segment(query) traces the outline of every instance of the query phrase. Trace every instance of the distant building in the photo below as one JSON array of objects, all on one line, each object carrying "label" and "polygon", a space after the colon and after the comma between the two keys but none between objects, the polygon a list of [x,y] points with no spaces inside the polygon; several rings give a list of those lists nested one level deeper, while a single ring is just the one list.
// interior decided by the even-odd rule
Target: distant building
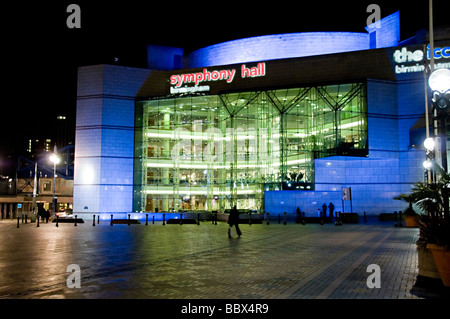
[{"label": "distant building", "polygon": [[56,118],[56,130],[55,141],[57,149],[61,149],[69,145],[74,145],[75,130],[74,119],[69,116],[63,115],[58,115]]}]

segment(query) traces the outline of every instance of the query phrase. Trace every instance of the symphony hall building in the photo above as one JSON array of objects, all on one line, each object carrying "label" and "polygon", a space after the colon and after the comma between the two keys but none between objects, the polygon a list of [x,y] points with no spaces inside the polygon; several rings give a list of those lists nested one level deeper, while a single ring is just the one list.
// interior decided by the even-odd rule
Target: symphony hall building
[{"label": "symphony hall building", "polygon": [[[406,209],[405,203],[392,198],[409,192],[413,183],[424,180],[425,98],[424,69],[433,53],[436,68],[450,68],[450,40],[447,32],[435,36],[435,51],[430,53],[426,32],[419,32],[411,39],[400,41],[400,13],[397,12],[366,28],[366,33],[322,32],[267,35],[224,42],[187,53],[180,48],[148,45],[148,68],[143,69],[114,65],[98,65],[79,68],[78,80],[74,189],[74,213],[107,214],[115,213],[224,211],[232,207],[270,213],[295,213],[297,206],[308,215],[314,215],[323,203],[334,203],[336,211],[350,211],[374,215]],[[351,190],[351,197],[343,198],[343,191]]]}]

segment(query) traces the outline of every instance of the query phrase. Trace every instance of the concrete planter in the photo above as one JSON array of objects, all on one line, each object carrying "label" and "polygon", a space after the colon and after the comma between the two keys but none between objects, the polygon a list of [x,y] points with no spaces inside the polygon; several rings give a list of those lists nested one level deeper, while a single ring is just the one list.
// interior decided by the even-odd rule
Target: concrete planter
[{"label": "concrete planter", "polygon": [[404,216],[405,226],[408,227],[413,228],[417,228],[419,227],[418,220],[416,216]]},{"label": "concrete planter", "polygon": [[427,277],[435,279],[441,279],[441,277],[435,263],[431,250],[427,248],[426,244],[418,242],[417,244],[418,256],[418,273],[420,276]]},{"label": "concrete planter", "polygon": [[441,245],[432,244],[428,244],[427,247],[432,252],[433,258],[440,275],[441,279],[445,287],[450,287],[450,250]]}]

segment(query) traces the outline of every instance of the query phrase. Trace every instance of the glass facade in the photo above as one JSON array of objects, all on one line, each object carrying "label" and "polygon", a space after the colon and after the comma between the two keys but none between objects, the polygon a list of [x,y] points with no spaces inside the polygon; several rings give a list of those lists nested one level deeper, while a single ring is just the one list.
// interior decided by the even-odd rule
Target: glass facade
[{"label": "glass facade", "polygon": [[134,191],[133,211],[224,211],[236,205],[238,209],[264,211],[264,190],[314,190],[314,158],[339,155],[352,156],[367,156],[367,118],[366,85],[362,82],[336,85],[230,93],[215,95],[184,96],[136,101]]}]

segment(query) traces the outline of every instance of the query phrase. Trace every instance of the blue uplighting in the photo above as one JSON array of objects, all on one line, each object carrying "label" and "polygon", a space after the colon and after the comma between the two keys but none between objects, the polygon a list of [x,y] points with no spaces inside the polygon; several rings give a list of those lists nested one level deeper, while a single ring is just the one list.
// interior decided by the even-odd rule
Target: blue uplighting
[{"label": "blue uplighting", "polygon": [[185,68],[191,68],[213,66],[280,59],[289,58],[294,58],[354,51],[393,46],[397,45],[400,39],[400,22],[399,11],[387,17],[380,20],[376,27],[370,24],[366,29],[369,33],[341,32],[315,32],[268,35],[235,40],[213,45],[194,51],[187,57]]}]

